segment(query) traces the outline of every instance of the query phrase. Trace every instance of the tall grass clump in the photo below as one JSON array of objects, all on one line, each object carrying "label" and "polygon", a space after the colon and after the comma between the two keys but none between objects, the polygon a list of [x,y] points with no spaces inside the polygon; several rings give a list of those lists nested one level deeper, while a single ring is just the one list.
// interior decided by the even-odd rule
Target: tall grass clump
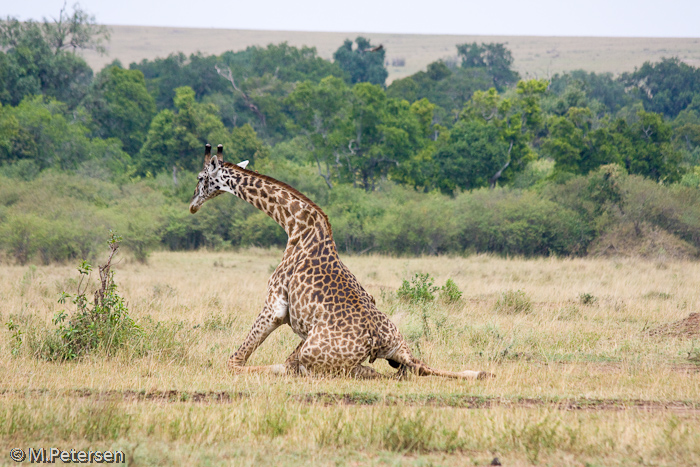
[{"label": "tall grass clump", "polygon": [[529,296],[520,290],[506,290],[508,291],[502,292],[494,307],[496,312],[508,314],[521,314],[530,313],[532,310],[532,302]]}]

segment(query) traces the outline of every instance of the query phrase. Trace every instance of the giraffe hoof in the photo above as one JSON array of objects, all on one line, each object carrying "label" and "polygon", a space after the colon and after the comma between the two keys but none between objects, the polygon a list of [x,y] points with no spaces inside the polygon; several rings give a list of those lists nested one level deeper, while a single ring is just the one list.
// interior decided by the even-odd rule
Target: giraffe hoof
[{"label": "giraffe hoof", "polygon": [[497,376],[494,374],[482,371],[480,371],[477,376],[478,381],[479,380],[482,380],[487,379],[494,378]]}]

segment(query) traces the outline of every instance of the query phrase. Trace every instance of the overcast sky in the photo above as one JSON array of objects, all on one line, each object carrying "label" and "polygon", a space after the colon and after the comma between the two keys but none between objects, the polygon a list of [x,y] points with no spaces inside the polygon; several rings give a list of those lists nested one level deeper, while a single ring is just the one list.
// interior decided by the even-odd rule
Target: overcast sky
[{"label": "overcast sky", "polygon": [[[248,0],[244,1],[234,0],[81,0],[81,6],[96,16],[98,22],[113,25],[144,25],[207,28],[313,31],[482,35],[608,36],[629,37],[700,37],[700,0],[484,0],[480,1],[434,0]],[[9,15],[23,20],[57,16],[64,0],[1,0],[0,14],[3,18]]]}]

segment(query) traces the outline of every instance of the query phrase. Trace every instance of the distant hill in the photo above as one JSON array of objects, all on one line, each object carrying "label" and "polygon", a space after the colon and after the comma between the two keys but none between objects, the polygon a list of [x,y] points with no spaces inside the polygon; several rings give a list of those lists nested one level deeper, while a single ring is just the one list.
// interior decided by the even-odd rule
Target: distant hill
[{"label": "distant hill", "polygon": [[[504,42],[514,55],[516,69],[525,77],[546,77],[558,72],[580,69],[596,72],[611,72],[615,74],[633,70],[647,61],[656,61],[664,57],[677,56],[688,64],[700,67],[700,38],[623,38],[577,37],[499,36],[438,35],[270,31],[121,26],[110,26],[112,33],[108,56],[100,56],[92,51],[83,54],[95,71],[117,58],[127,67],[131,62],[166,56],[173,52],[216,54],[229,50],[237,51],[252,45],[264,46],[268,44],[286,41],[291,45],[316,47],[321,57],[329,58],[345,39],[362,35],[377,44],[383,44],[387,52],[389,81],[410,75],[424,68],[432,61],[456,56],[455,45],[467,42]],[[405,66],[394,66],[402,60]]]}]

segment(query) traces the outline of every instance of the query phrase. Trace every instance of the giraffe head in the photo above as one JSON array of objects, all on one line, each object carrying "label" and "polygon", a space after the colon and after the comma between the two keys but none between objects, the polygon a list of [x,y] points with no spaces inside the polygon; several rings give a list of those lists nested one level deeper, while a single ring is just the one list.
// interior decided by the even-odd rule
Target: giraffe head
[{"label": "giraffe head", "polygon": [[[211,156],[211,144],[205,145],[204,164],[203,168],[198,175],[198,183],[195,189],[193,197],[190,204],[190,212],[193,214],[197,212],[204,202],[217,196],[224,192],[226,186],[222,177],[223,173],[222,169],[223,163],[223,146],[219,145],[217,149],[217,155]],[[247,160],[237,164],[240,168],[245,168],[249,162]]]}]

